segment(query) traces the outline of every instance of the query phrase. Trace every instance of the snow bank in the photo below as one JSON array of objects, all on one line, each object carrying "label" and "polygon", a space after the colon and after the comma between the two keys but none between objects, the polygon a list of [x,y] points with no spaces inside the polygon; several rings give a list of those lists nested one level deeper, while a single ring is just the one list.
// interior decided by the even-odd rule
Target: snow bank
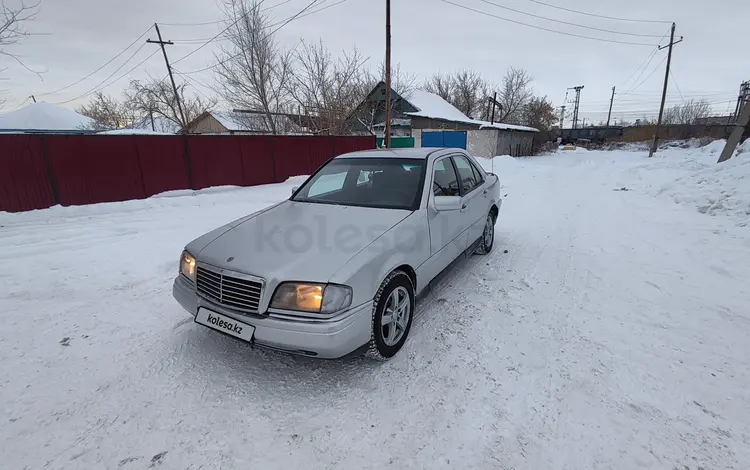
[{"label": "snow bank", "polygon": [[723,139],[719,139],[711,142],[704,146],[700,148],[701,152],[705,154],[705,153],[713,155],[714,154],[720,154],[725,146],[727,141]]},{"label": "snow bank", "polygon": [[724,147],[725,141],[717,140],[701,148],[686,153],[687,162],[693,167],[697,164],[702,168],[693,170],[669,183],[663,185],[658,192],[670,196],[679,204],[695,207],[699,212],[714,216],[723,215],[730,217],[740,226],[747,226],[750,221],[750,153],[750,140],[746,141],[735,153],[734,157],[728,161],[720,164],[716,163],[719,154]]}]

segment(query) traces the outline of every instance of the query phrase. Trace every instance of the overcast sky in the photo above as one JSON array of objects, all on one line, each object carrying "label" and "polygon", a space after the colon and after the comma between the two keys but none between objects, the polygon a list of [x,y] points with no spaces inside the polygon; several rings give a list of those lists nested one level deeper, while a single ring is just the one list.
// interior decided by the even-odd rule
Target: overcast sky
[{"label": "overcast sky", "polygon": [[[630,120],[657,111],[664,73],[666,49],[652,56],[655,47],[603,42],[564,35],[516,24],[436,0],[392,0],[393,62],[422,79],[436,72],[472,69],[498,83],[509,66],[525,68],[535,77],[534,86],[537,93],[549,97],[556,107],[563,104],[567,86],[584,85],[581,97],[581,118],[605,120],[612,86],[618,86],[613,116]],[[0,68],[6,66],[0,85],[7,102],[1,112],[8,112],[35,94],[37,99],[55,103],[74,99],[99,85],[108,75],[117,78],[153,53],[157,46],[150,43],[135,53],[147,37],[155,38],[153,22],[161,22],[164,39],[187,42],[168,47],[169,59],[176,60],[200,46],[194,39],[210,38],[221,30],[219,25],[171,26],[166,23],[197,23],[222,19],[215,0],[43,0],[39,15],[27,28],[37,34],[13,49],[31,69],[44,70],[40,78],[0,56]],[[750,0],[543,0],[548,4],[611,17],[673,21],[677,22],[677,37],[684,36],[684,41],[675,47],[668,99],[671,104],[692,98],[705,98],[713,103],[715,112],[733,110],[740,82],[750,79],[750,59],[747,55],[747,29],[750,22]],[[322,12],[291,22],[277,33],[279,42],[293,48],[300,38],[316,41],[320,38],[334,52],[356,47],[375,65],[384,59],[384,0],[347,0]],[[449,0],[483,12],[545,28],[610,40],[651,44],[666,44],[669,24],[616,21],[556,9],[531,0]],[[144,78],[149,74],[160,77],[167,73],[160,52],[104,91],[118,95],[131,78]],[[212,65],[214,42],[174,66],[183,73]],[[310,0],[292,0],[270,11],[276,20],[285,20],[306,6]],[[493,3],[535,15],[612,31],[659,36],[647,37],[609,33],[543,20],[488,4]],[[100,67],[151,27],[147,34],[119,58],[88,79],[65,90],[46,94],[75,82]],[[211,70],[191,76],[208,85],[214,80]],[[71,109],[86,101],[85,97],[63,104]],[[320,6],[332,5],[339,0],[319,0]],[[269,7],[283,0],[265,0]],[[20,0],[5,0],[9,6]],[[638,85],[629,95],[623,93]],[[134,53],[133,60],[122,65]],[[207,95],[212,91],[199,87]],[[639,71],[645,60],[648,66]]]}]

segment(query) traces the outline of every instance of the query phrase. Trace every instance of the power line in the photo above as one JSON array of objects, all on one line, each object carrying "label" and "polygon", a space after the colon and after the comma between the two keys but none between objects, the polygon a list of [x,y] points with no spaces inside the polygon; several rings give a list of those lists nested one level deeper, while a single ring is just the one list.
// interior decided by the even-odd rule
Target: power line
[{"label": "power line", "polygon": [[[241,53],[236,54],[214,64],[200,69],[187,72],[183,72],[184,75],[194,74],[210,70],[229,61],[242,55],[242,51]],[[349,0],[339,0],[339,1],[321,8],[311,11],[303,15],[298,16],[297,19],[303,18],[343,3]],[[285,23],[279,28],[278,28],[268,35],[270,35],[276,32],[290,21],[285,20],[269,25],[268,28],[273,27]]]},{"label": "power line", "polygon": [[[659,49],[657,45],[654,50],[649,54],[639,66],[623,83],[617,86],[623,87],[627,83],[643,68],[644,72],[648,65],[658,51]],[[670,30],[668,29],[660,39],[659,42],[660,42],[669,34]]]},{"label": "power line", "polygon": [[32,96],[28,96],[18,105],[9,112],[11,112],[15,111],[22,107],[22,106],[28,102],[31,97]]},{"label": "power line", "polygon": [[641,82],[633,88],[633,90],[637,89],[639,87],[649,79],[660,67],[667,59],[667,57],[664,57],[650,74]]},{"label": "power line", "polygon": [[[685,95],[702,96],[730,96],[728,95],[736,96],[736,92],[732,92],[728,91],[724,92],[718,91],[703,91],[691,90],[691,93],[686,92]],[[632,92],[627,94],[640,96],[644,95],[648,95],[661,94],[661,91],[641,91],[637,92]]]},{"label": "power line", "polygon": [[[295,19],[300,19],[314,14],[336,6],[345,2],[349,0],[340,0],[336,2],[308,12],[302,15],[300,15]],[[175,40],[175,44],[197,44],[201,43],[205,41],[210,41],[214,38],[195,38],[197,39]],[[283,20],[272,24],[268,26],[269,28],[280,25],[288,20]]]},{"label": "power line", "polygon": [[[632,86],[629,90],[623,93],[622,95],[627,95],[632,91],[633,91],[637,89],[647,81],[659,68],[667,59],[666,55],[659,63],[651,72],[647,77],[636,85]],[[646,69],[645,67],[644,69],[636,80],[637,81]]]},{"label": "power line", "polygon": [[[199,80],[189,76],[174,68],[173,67],[173,71],[184,78],[189,80],[194,83],[216,92],[214,88],[206,84]],[[210,101],[213,100],[205,94],[198,88],[194,88],[205,98]]]},{"label": "power line", "polygon": [[125,48],[116,55],[111,59],[92,72],[80,79],[66,86],[53,91],[36,94],[36,96],[45,96],[57,93],[63,91],[72,87],[80,83],[89,78],[104,68],[118,58],[139,41],[147,34],[151,27],[149,27],[137,38]]},{"label": "power line", "polygon": [[147,44],[145,42],[130,58],[106,79],[98,85],[85,93],[74,98],[64,101],[56,103],[54,104],[65,104],[87,96],[95,92],[100,91],[108,87],[117,82],[141,66],[159,51],[158,49],[155,50],[141,62],[114,80],[100,87],[105,82],[120,70]]},{"label": "power line", "polygon": [[653,47],[657,44],[645,43],[639,43],[599,38],[561,31],[534,25],[488,13],[483,11],[455,3],[449,0],[439,0],[445,3],[467,10],[487,16],[499,19],[505,21],[537,29],[569,36],[611,43]]},{"label": "power line", "polygon": [[[225,23],[225,20],[218,20],[214,21],[195,23],[158,23],[164,26],[183,27],[201,26],[219,24]],[[268,11],[275,8],[291,2],[292,0],[284,0],[284,1],[266,8],[259,11],[263,12]]]},{"label": "power line", "polygon": [[641,75],[653,58],[658,51],[658,47],[655,47],[654,49],[631,75],[619,86],[623,87],[627,83],[641,70]]},{"label": "power line", "polygon": [[655,20],[630,19],[628,18],[614,17],[602,15],[594,14],[578,10],[571,9],[550,4],[537,0],[527,0],[529,1],[549,7],[561,10],[580,14],[588,16],[612,20],[632,22],[651,23],[658,23],[671,24],[671,21]]},{"label": "power line", "polygon": [[[189,53],[180,58],[173,62],[173,64],[176,64],[199,51],[200,50],[221,36],[247,16],[247,14],[242,15],[216,35],[205,42],[200,46]],[[295,15],[289,18],[286,23],[282,24],[278,29],[273,31],[271,34],[275,33],[279,29],[313,6],[321,0],[312,0],[308,5]]]},{"label": "power line", "polygon": [[[310,8],[316,4],[317,4],[319,0],[314,0],[299,12],[291,17],[282,24],[277,28],[270,33],[269,32],[269,36],[274,34],[285,26],[292,21],[297,18]],[[323,4],[328,0],[322,0]]]},{"label": "power line", "polygon": [[684,97],[677,83],[671,70],[670,69],[669,73],[672,80],[679,93],[681,98],[683,102],[685,101]]},{"label": "power line", "polygon": [[481,2],[500,8],[536,18],[559,23],[572,26],[604,32],[623,35],[645,37],[661,37],[658,35],[623,32],[579,24],[556,19],[530,13],[519,10],[495,3],[489,0],[480,0]]}]

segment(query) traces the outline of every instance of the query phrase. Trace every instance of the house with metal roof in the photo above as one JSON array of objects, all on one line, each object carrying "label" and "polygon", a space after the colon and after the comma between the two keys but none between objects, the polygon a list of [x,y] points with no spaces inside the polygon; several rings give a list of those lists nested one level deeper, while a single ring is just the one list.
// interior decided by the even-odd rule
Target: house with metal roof
[{"label": "house with metal roof", "polygon": [[[474,155],[489,157],[506,154],[516,156],[531,155],[534,135],[539,132],[537,128],[500,123],[494,123],[470,118],[441,97],[435,94],[421,90],[414,90],[404,96],[391,89],[391,130],[392,142],[398,142],[400,138],[412,138],[414,147],[454,147],[466,149]],[[383,138],[385,123],[385,84],[381,80],[347,119],[347,126],[354,134],[370,134]]]}]

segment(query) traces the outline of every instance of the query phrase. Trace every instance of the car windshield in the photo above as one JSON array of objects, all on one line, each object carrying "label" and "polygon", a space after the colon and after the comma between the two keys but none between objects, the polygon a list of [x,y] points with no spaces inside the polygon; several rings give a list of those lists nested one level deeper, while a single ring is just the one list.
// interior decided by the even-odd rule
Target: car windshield
[{"label": "car windshield", "polygon": [[415,210],[419,207],[425,162],[418,159],[384,158],[341,158],[330,161],[302,186],[292,199],[299,202],[306,202],[371,207]]}]

